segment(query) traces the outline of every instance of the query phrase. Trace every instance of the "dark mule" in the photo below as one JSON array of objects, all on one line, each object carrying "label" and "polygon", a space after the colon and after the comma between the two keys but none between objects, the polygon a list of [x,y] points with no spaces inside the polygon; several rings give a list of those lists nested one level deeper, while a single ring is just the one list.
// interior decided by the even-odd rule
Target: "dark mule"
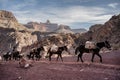
[{"label": "dark mule", "polygon": [[28,59],[33,59],[34,60],[35,49],[31,50],[29,54],[27,54]]},{"label": "dark mule", "polygon": [[23,57],[22,56],[19,51],[14,51],[12,52],[13,60],[19,60]]},{"label": "dark mule", "polygon": [[11,59],[16,60],[20,60],[22,58],[22,54],[21,56],[19,51],[15,51],[11,52],[10,51],[8,52],[7,53],[3,55],[4,60],[8,61],[9,60],[13,60]]},{"label": "dark mule", "polygon": [[22,58],[22,54],[20,53],[21,52],[16,50],[16,46],[14,46],[11,52],[11,57],[12,55],[13,60],[20,60]]},{"label": "dark mule", "polygon": [[30,54],[27,55],[28,58],[34,60],[34,59],[39,60],[40,60],[41,57],[40,52],[45,49],[43,47],[42,45],[40,48],[34,49],[31,51],[30,50]]},{"label": "dark mule", "polygon": [[58,61],[59,56],[63,62],[62,56],[63,55],[61,55],[64,50],[68,52],[67,46],[62,46],[64,47],[58,47],[58,50],[56,51],[51,51],[51,47],[48,51],[47,54],[49,54],[49,61],[51,61],[51,57],[53,54],[57,54],[58,55],[56,60]]},{"label": "dark mule", "polygon": [[8,52],[7,53],[3,55],[3,59],[6,61],[11,60],[12,56],[10,51]]},{"label": "dark mule", "polygon": [[80,46],[76,48],[75,53],[76,55],[79,50],[80,54],[79,53],[78,58],[77,60],[78,62],[80,57],[82,63],[83,61],[82,57],[83,53],[87,52],[85,53],[90,53],[91,52],[92,53],[92,57],[91,61],[93,62],[94,56],[96,55],[100,58],[100,62],[102,62],[102,58],[100,54],[99,53],[100,49],[104,47],[108,48],[109,50],[111,47],[108,41],[104,41],[106,42],[102,42],[96,43],[96,48],[94,49],[87,49],[86,50],[85,45],[80,45]]},{"label": "dark mule", "polygon": [[36,60],[40,60],[41,57],[40,52],[44,50],[44,47],[42,45],[41,47],[36,49],[35,56]]}]

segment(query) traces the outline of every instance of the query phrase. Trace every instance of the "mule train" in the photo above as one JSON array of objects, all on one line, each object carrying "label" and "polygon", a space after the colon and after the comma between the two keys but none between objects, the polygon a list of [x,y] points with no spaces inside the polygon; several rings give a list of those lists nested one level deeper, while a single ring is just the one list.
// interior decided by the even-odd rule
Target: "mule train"
[{"label": "mule train", "polygon": [[23,55],[21,54],[20,53],[20,52],[15,50],[16,47],[13,47],[12,51],[9,51],[5,54],[3,54],[3,58],[5,61],[12,60],[12,59],[15,60],[20,60],[21,59]]},{"label": "mule train", "polygon": [[[62,56],[62,52],[65,51],[67,51],[70,55],[70,51],[69,53],[68,49],[70,46],[71,45],[63,46],[59,47],[54,44],[50,46],[39,46],[41,47],[31,49],[30,52],[24,55],[19,51],[15,51],[17,50],[15,48],[17,47],[13,47],[13,48],[10,52],[9,50],[6,54],[2,54],[4,55],[2,56],[5,61],[14,60],[19,60],[23,57],[24,57],[30,60],[38,60],[36,61],[41,60],[39,59],[43,56],[42,55],[44,55],[45,59],[48,55],[49,61],[51,61],[51,58],[53,54],[57,54],[58,55],[57,59],[58,61],[59,56],[63,62]],[[45,51],[43,52],[47,54],[43,54],[42,53],[42,51]]]},{"label": "mule train", "polygon": [[[50,62],[51,60],[51,58],[53,54],[57,54],[57,60],[56,58],[57,62],[60,57],[63,62],[62,54],[64,50],[65,51],[70,54],[70,52],[68,48],[68,46],[61,46],[59,47],[55,45],[53,45],[48,48],[46,50],[44,46],[41,46],[37,48],[32,49],[29,54],[25,55],[27,56],[24,56],[31,60],[40,60],[42,52],[41,54],[41,51],[45,51],[47,56],[45,57],[48,57]],[[80,58],[82,63],[83,62],[82,55],[83,57],[83,53],[92,53],[92,57],[91,60],[93,63],[94,59],[95,54],[96,55],[100,58],[100,62],[102,62],[102,57],[99,53],[100,50],[104,47],[108,48],[109,50],[111,47],[108,41],[103,41],[105,42],[100,42],[95,44],[92,42],[85,42],[87,43],[83,45],[79,45],[75,50],[75,54],[78,54],[77,60],[78,62]],[[7,52],[7,53],[3,55],[4,60],[8,61],[9,60],[13,59],[14,60],[20,60],[23,56],[19,51],[15,51],[15,48],[13,48],[12,52]],[[78,53],[79,51],[79,55]]]},{"label": "mule train", "polygon": [[[3,58],[5,61],[14,60],[19,60],[23,57],[24,57],[26,56],[19,51],[17,51],[16,52],[15,47],[13,47],[12,51],[9,51],[5,54],[3,54]],[[42,47],[36,48],[31,50],[29,54],[27,55],[28,59],[32,59],[35,60],[33,59],[39,60],[41,58],[40,53],[43,49],[44,50],[45,49],[41,46]]]}]

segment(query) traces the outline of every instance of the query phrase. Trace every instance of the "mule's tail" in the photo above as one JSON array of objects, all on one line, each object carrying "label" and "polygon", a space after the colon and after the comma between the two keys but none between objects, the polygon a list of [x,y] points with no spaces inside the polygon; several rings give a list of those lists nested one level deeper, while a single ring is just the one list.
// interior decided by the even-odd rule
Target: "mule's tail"
[{"label": "mule's tail", "polygon": [[75,55],[77,55],[79,48],[78,46],[75,50]]}]

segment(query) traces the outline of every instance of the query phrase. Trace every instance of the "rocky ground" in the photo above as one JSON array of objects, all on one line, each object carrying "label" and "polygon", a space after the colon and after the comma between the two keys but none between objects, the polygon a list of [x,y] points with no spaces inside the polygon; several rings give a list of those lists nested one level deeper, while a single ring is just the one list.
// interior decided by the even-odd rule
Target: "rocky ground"
[{"label": "rocky ground", "polygon": [[39,61],[35,61],[32,67],[31,67],[27,69],[20,68],[17,61],[2,62],[2,64],[0,66],[0,80],[120,80],[120,51],[112,51],[114,52],[102,53],[101,54],[103,58],[103,63],[99,63],[99,61],[98,57],[95,58],[95,62],[93,63],[90,62],[91,56],[91,54],[85,54],[83,58],[85,61],[84,63],[78,62],[76,62],[76,56],[69,57],[65,57],[63,58],[64,62],[61,62],[60,59],[57,63],[55,59],[52,59],[51,63],[50,61],[49,63],[48,59],[42,59]]}]

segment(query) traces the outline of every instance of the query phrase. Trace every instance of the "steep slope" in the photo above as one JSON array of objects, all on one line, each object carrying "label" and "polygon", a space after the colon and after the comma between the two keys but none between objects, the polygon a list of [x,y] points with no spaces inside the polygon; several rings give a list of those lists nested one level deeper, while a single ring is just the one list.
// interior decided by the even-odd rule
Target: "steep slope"
[{"label": "steep slope", "polygon": [[36,35],[32,35],[32,32],[31,32],[26,28],[22,25],[18,23],[17,19],[15,17],[12,13],[8,11],[0,10],[0,54],[3,53],[8,52],[6,51],[11,51],[13,47],[16,47],[16,50],[21,51],[22,47],[30,45],[37,41],[37,37]]},{"label": "steep slope", "polygon": [[[117,42],[120,43],[119,41],[120,41],[119,35],[120,33],[120,15],[116,15],[118,16],[112,16],[112,18],[103,25],[97,30],[94,32],[93,33],[93,39],[96,39],[98,41],[108,40],[113,43],[116,43]],[[114,38],[114,39],[113,40],[113,38]],[[118,41],[116,41],[116,40],[117,40]]]},{"label": "steep slope", "polygon": [[0,10],[0,27],[9,28],[14,28],[16,30],[27,30],[27,28],[22,25],[23,24],[18,23],[17,19],[15,17],[12,13],[12,12],[7,11],[3,10]]},{"label": "steep slope", "polygon": [[84,39],[84,41],[93,39],[91,40],[98,42],[99,42],[107,40],[109,41],[114,49],[119,49],[120,47],[120,14],[118,15],[111,16],[113,17],[109,19],[106,23],[102,25],[103,24],[99,25],[101,24],[97,25],[95,25],[91,26],[88,32],[82,35],[83,36],[85,36],[80,39]]},{"label": "steep slope", "polygon": [[16,47],[16,50],[21,51],[23,47],[28,46],[32,44],[37,41],[37,36],[35,35],[30,34],[32,33],[27,32],[23,32],[17,31],[13,29],[7,28],[0,28],[0,52],[3,53],[8,52],[6,51],[11,51],[13,47]]}]

